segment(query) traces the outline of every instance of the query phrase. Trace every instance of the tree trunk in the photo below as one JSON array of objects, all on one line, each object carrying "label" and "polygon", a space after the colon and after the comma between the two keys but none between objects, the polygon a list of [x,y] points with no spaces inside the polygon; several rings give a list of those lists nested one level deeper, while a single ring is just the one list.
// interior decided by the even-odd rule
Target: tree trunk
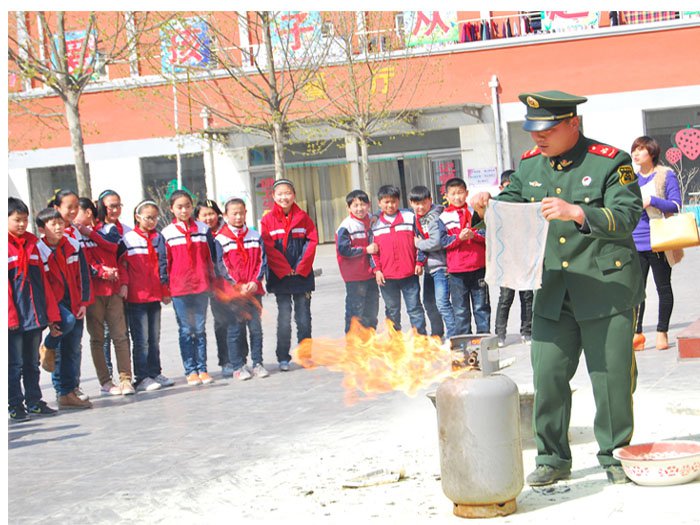
[{"label": "tree trunk", "polygon": [[272,136],[274,148],[275,172],[275,179],[277,180],[285,178],[284,151],[284,135],[281,122],[275,120],[273,123],[273,131]]},{"label": "tree trunk", "polygon": [[85,159],[84,147],[81,123],[78,103],[79,99],[79,95],[69,92],[64,100],[66,115],[74,156],[76,177],[78,194],[82,197],[87,197],[92,199],[92,194],[90,180],[87,170],[87,165]]},{"label": "tree trunk", "polygon": [[371,183],[368,155],[368,144],[367,139],[363,136],[358,138],[360,144],[361,156],[361,164],[363,188],[370,198],[370,202],[372,202],[373,196],[373,189]]}]

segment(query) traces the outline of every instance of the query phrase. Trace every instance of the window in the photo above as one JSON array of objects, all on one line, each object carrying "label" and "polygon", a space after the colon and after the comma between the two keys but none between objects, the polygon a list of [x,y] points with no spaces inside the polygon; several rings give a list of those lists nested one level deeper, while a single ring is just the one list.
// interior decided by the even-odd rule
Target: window
[{"label": "window", "polygon": [[[141,171],[144,196],[153,200],[158,203],[161,211],[160,227],[167,225],[172,219],[168,200],[173,191],[177,190],[177,160],[174,156],[147,157],[141,159]],[[202,154],[181,155],[182,187],[191,193],[195,204],[200,200],[206,199],[205,169]]]},{"label": "window", "polygon": [[[77,192],[77,185],[75,169],[75,165],[67,165],[63,166],[59,166],[31,169],[28,170],[31,212],[34,217],[40,211],[47,207],[47,202],[57,189],[70,189]],[[89,168],[87,175],[89,179]]]}]

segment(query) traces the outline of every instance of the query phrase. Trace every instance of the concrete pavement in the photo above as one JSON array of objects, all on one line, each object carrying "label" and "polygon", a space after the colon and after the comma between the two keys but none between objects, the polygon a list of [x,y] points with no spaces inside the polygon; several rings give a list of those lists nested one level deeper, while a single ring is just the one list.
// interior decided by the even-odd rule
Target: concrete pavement
[{"label": "concrete pavement", "polygon": [[[435,411],[422,392],[412,398],[396,392],[346,407],[341,375],[323,369],[277,372],[274,353],[276,309],[273,296],[264,298],[264,358],[272,376],[245,382],[220,379],[211,319],[209,323],[209,367],[217,381],[212,386],[186,387],[177,342],[177,330],[172,307],[164,307],[161,345],[164,373],[178,380],[175,387],[129,397],[100,398],[86,334],[83,341],[82,386],[94,402],[93,410],[61,413],[57,416],[8,426],[8,523],[147,523],[291,522],[358,522],[459,523],[451,512],[451,503],[441,492]],[[597,448],[592,434],[593,402],[584,362],[572,382],[575,392],[571,428],[574,462],[572,480],[536,491],[526,486],[518,498],[518,513],[498,520],[509,523],[542,523],[552,518],[576,523],[653,521],[682,524],[698,523],[700,512],[696,501],[700,480],[688,485],[658,488],[608,485],[595,457]],[[633,443],[679,438],[700,440],[700,360],[678,362],[675,347],[668,351],[648,350],[637,354],[639,378],[635,401],[636,427]],[[312,301],[313,335],[340,338],[343,332],[344,288],[338,272],[333,246],[321,246],[315,267],[324,269]],[[700,317],[700,249],[692,249],[672,273],[676,303],[671,326],[671,341],[683,327]],[[509,321],[510,346],[502,350],[502,358],[515,357],[514,364],[503,371],[526,390],[531,383],[528,347],[517,343],[519,304],[516,298]],[[343,481],[380,468],[403,468],[407,477],[396,483],[356,489],[342,489]],[[657,297],[650,277],[645,329],[652,338],[656,321]],[[534,467],[533,443],[526,441],[523,455],[526,474]],[[55,407],[49,375],[42,372],[44,398]],[[494,311],[498,293],[492,293]]]}]

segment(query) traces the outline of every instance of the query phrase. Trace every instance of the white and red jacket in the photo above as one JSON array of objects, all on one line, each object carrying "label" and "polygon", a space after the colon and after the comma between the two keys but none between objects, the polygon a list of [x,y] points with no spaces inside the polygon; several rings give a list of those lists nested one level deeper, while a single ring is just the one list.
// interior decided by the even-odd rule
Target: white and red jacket
[{"label": "white and red jacket", "polygon": [[91,286],[89,269],[85,258],[80,248],[79,242],[68,236],[64,236],[55,248],[50,246],[42,239],[37,246],[43,263],[48,271],[48,280],[56,301],[70,307],[71,312],[75,315],[81,306],[88,306],[91,295],[90,290]]},{"label": "white and red jacket", "polygon": [[126,301],[132,303],[140,303],[159,302],[165,297],[170,297],[170,292],[168,287],[167,258],[164,237],[157,231],[144,232],[137,226],[124,235],[119,245],[118,256],[120,276],[128,288]]},{"label": "white and red jacket", "polygon": [[8,256],[8,330],[26,331],[45,328],[50,322],[60,322],[61,318],[57,303],[48,279],[48,270],[43,263],[37,246],[40,239],[27,231],[20,238],[9,233]]},{"label": "white and red jacket", "polygon": [[76,230],[72,233],[80,242],[89,265],[92,271],[94,290],[94,296],[109,296],[118,294],[119,290],[125,283],[124,277],[120,274],[118,280],[110,281],[104,278],[104,267],[118,268],[117,252],[118,246],[124,234],[132,230],[129,226],[118,223],[98,223],[88,238],[82,235]]},{"label": "white and red jacket", "polygon": [[335,239],[337,259],[341,275],[345,282],[362,281],[373,279],[374,275],[370,263],[370,259],[367,253],[367,247],[371,242],[370,218],[360,219],[351,214],[343,220],[336,231]]},{"label": "white and red jacket", "polygon": [[[315,225],[309,216],[294,203],[286,216],[281,207],[275,203],[269,213],[265,214],[261,221],[261,231],[268,263],[267,281],[268,291],[272,293],[289,294],[303,293],[315,290],[315,282],[313,270],[313,264],[318,243],[318,234]],[[295,275],[288,275],[294,270]]]},{"label": "white and red jacket", "polygon": [[402,279],[415,275],[415,265],[423,266],[425,259],[425,254],[416,250],[414,238],[419,234],[416,225],[416,217],[413,211],[402,209],[392,218],[380,213],[378,217],[372,226],[372,237],[379,249],[379,254],[371,254],[371,260],[374,271],[381,271],[386,279]]},{"label": "white and red jacket", "polygon": [[439,227],[441,244],[446,249],[447,257],[447,272],[455,273],[471,272],[485,267],[486,262],[485,253],[485,238],[482,233],[474,230],[475,235],[472,239],[460,240],[459,235],[462,230],[467,227],[471,228],[472,215],[466,205],[460,208],[449,206],[440,214],[438,226]]},{"label": "white and red jacket", "polygon": [[256,295],[264,295],[265,291],[262,284],[262,279],[266,270],[266,258],[262,237],[259,233],[244,226],[239,229],[227,224],[220,228],[215,238],[216,273],[219,286],[226,287],[221,281],[226,281],[232,285],[255,282],[257,286]]},{"label": "white and red jacket", "polygon": [[179,296],[203,293],[209,291],[214,274],[212,254],[213,250],[213,239],[208,227],[203,223],[190,218],[188,222],[184,223],[175,219],[160,232],[165,239],[168,280],[171,295],[175,297]]}]

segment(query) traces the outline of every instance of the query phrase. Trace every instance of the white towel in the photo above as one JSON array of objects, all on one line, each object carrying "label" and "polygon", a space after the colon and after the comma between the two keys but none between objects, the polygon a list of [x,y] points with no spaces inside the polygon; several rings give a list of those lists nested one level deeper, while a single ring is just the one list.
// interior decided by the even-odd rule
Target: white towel
[{"label": "white towel", "polygon": [[541,203],[512,203],[496,201],[491,199],[487,207],[485,216],[486,230],[486,269],[485,280],[489,285],[506,287],[516,290],[535,290],[541,287],[544,254],[549,224],[541,213]]}]

